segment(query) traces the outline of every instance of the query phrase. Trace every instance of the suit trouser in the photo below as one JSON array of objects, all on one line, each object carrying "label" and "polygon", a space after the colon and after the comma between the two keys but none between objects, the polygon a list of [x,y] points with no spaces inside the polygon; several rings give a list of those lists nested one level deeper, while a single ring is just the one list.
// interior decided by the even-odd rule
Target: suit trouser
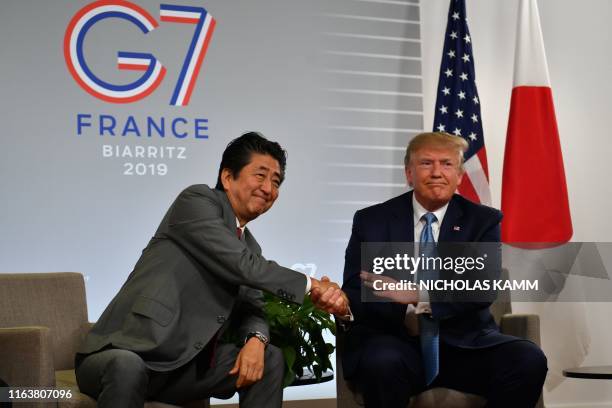
[{"label": "suit trouser", "polygon": [[540,396],[547,371],[547,363],[546,358],[538,346],[526,340],[519,340],[479,349],[467,349],[450,346],[444,343],[440,343],[440,373],[429,387],[425,385],[419,338],[401,338],[391,335],[378,334],[365,340],[363,353],[354,380],[363,396],[366,408],[406,408],[411,397],[429,388],[443,387],[483,396],[487,401],[487,408],[525,408],[534,407]]},{"label": "suit trouser", "polygon": [[148,369],[142,359],[134,352],[118,349],[108,349],[86,356],[78,365],[76,369],[77,382],[81,391],[96,399],[100,408],[142,408],[146,399],[173,404],[181,404],[210,397],[229,398],[238,390],[240,397],[240,406],[246,408],[257,408],[262,407],[279,408],[282,404],[282,382],[284,374],[284,360],[279,349],[271,345],[266,346],[263,378],[249,387],[236,389],[237,376],[228,374],[234,364],[240,348],[232,344],[219,344],[216,349],[212,368],[208,353],[201,353],[188,363],[172,371],[160,372]]}]

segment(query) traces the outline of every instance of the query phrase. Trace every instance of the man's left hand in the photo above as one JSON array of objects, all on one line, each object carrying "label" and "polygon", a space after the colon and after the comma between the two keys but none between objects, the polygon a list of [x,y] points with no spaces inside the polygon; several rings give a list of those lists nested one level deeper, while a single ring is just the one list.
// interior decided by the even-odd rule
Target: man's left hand
[{"label": "man's left hand", "polygon": [[380,281],[380,284],[391,284],[396,285],[398,282],[394,279],[388,276],[373,273],[364,271],[360,271],[360,278],[364,286],[372,290],[375,296],[399,303],[404,304],[417,304],[419,300],[419,295],[418,290],[409,289],[401,290],[378,290],[374,288],[374,282]]},{"label": "man's left hand", "polygon": [[264,370],[264,362],[265,344],[255,337],[251,337],[245,344],[240,351],[235,362],[234,367],[230,370],[229,374],[234,375],[238,374],[238,378],[236,384],[236,388],[240,388],[249,386],[262,379]]}]

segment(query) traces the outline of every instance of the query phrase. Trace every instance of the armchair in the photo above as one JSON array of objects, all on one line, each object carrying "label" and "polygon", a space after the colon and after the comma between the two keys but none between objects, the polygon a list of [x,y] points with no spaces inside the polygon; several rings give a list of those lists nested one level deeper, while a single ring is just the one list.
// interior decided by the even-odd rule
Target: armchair
[{"label": "armchair", "polygon": [[[527,339],[539,345],[540,341],[540,325],[538,316],[530,314],[512,314],[509,291],[500,294],[491,307],[491,312],[500,328],[501,332],[507,334]],[[486,403],[485,399],[479,396],[445,388],[435,388],[426,391],[412,398],[408,408],[434,408],[438,407],[453,408],[477,408],[484,407]],[[361,397],[350,383],[344,379],[340,357],[344,347],[344,334],[342,329],[338,327],[336,341],[336,364],[337,408],[357,408],[363,406]],[[541,396],[536,408],[545,408]],[[507,276],[507,271],[503,269],[502,276]]]},{"label": "armchair", "polygon": [[[84,280],[80,273],[19,273],[17,274],[0,274],[0,362],[0,377],[14,387],[55,387],[70,388],[74,391],[70,400],[59,400],[57,406],[61,408],[84,407],[96,408],[96,401],[87,395],[78,392],[74,370],[74,356],[79,345],[93,325],[88,322]],[[145,408],[171,408],[175,406],[157,402],[146,402]],[[52,404],[42,402],[20,403],[22,408],[37,407],[46,407]],[[193,402],[189,407],[209,408],[209,400]]]}]

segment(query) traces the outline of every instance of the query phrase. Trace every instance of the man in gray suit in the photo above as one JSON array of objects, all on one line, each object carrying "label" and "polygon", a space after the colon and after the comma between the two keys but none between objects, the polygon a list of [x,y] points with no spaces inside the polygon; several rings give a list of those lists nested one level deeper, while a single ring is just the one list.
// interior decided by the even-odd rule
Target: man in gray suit
[{"label": "man in gray suit", "polygon": [[[252,131],[230,142],[223,154],[215,190],[203,185],[194,185],[181,192],[166,214],[128,279],[87,336],[76,357],[76,374],[80,390],[98,400],[98,407],[142,407],[146,399],[178,404],[211,396],[227,398],[239,391],[241,407],[280,407],[282,399],[283,358],[280,350],[268,344],[269,334],[263,311],[262,290],[299,304],[309,291],[317,306],[331,313],[343,315],[348,311],[346,298],[337,285],[324,278],[320,281],[279,265],[262,257],[260,248],[246,224],[271,208],[278,195],[284,177],[286,154],[279,144],[271,141]],[[231,324],[246,339],[243,347],[216,342],[221,333]]]}]

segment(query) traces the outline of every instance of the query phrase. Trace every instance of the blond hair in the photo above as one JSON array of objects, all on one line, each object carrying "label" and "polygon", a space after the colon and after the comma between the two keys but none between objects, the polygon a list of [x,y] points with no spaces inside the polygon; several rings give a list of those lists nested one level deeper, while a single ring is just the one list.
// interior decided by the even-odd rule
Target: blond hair
[{"label": "blond hair", "polygon": [[412,154],[424,147],[443,148],[457,151],[459,162],[459,169],[463,171],[464,153],[469,147],[468,142],[464,139],[446,132],[424,132],[426,133],[421,133],[412,138],[408,144],[404,160],[405,167],[409,165]]}]

